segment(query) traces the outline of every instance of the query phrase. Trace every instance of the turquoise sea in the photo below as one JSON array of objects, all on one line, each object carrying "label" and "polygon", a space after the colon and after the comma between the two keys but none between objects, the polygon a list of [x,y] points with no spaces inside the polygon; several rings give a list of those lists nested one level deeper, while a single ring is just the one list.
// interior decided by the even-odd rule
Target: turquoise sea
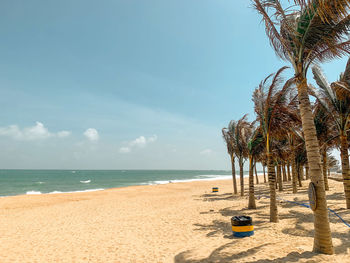
[{"label": "turquoise sea", "polygon": [[7,196],[29,194],[55,193],[88,191],[93,191],[111,188],[135,185],[141,185],[164,184],[172,182],[181,182],[201,180],[231,179],[231,171],[205,170],[0,170],[0,196]]}]

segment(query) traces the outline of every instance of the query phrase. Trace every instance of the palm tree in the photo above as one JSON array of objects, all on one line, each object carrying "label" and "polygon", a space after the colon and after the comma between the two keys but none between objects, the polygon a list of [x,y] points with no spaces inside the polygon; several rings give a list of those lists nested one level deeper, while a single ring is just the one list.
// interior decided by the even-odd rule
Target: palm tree
[{"label": "palm tree", "polygon": [[284,156],[282,160],[282,170],[283,178],[283,182],[287,182],[288,181],[287,174],[286,166],[287,160],[286,162],[287,158],[284,154]]},{"label": "palm tree", "polygon": [[259,155],[264,151],[264,147],[263,136],[259,127],[254,127],[254,125],[252,122],[251,131],[251,135],[248,142],[248,146],[249,168],[249,196],[248,209],[256,209],[255,197],[254,188],[254,174],[253,170],[256,164],[256,161]]},{"label": "palm tree", "polygon": [[310,179],[309,174],[309,168],[308,163],[306,160],[305,167],[305,172],[306,180],[309,180]]},{"label": "palm tree", "polygon": [[266,183],[265,167],[266,165],[266,156],[265,151],[263,151],[259,153],[255,159],[255,169],[256,179],[256,183],[259,184],[259,182],[257,170],[256,165],[257,163],[261,163],[261,164],[263,168],[264,183]]},{"label": "palm tree", "polygon": [[327,191],[329,190],[329,186],[327,173],[328,167],[327,152],[328,151],[324,150],[322,152],[322,169],[324,178],[325,190]]},{"label": "palm tree", "polygon": [[322,105],[332,117],[340,139],[340,147],[342,171],[343,180],[345,195],[347,209],[350,209],[350,176],[349,161],[347,133],[347,129],[349,128],[350,108],[350,59],[349,59],[346,66],[345,72],[341,75],[339,80],[330,84],[328,82],[321,71],[319,67],[313,67],[312,70],[316,81],[320,89],[317,95],[319,101]]},{"label": "palm tree", "polygon": [[285,94],[291,83],[287,82],[281,91],[280,88],[282,81],[281,74],[288,67],[283,67],[277,71],[277,73],[270,75],[261,82],[253,94],[253,101],[255,105],[255,112],[257,115],[257,120],[260,124],[260,127],[266,147],[265,148],[267,160],[269,186],[270,192],[270,222],[278,222],[278,218],[275,187],[276,177],[273,157],[272,155],[271,142],[274,136],[277,136],[283,126],[287,127],[286,120],[288,121],[287,114],[287,107],[284,105],[285,101]]},{"label": "palm tree", "polygon": [[303,168],[305,164],[307,161],[307,156],[304,142],[299,144],[299,147],[296,148],[296,155],[295,153],[296,161],[296,170],[298,175],[299,187],[302,187],[302,180],[304,180],[304,173]]},{"label": "palm tree", "polygon": [[327,152],[331,147],[335,146],[335,138],[340,137],[336,134],[338,133],[334,124],[333,118],[328,112],[322,105],[320,101],[317,99],[315,104],[314,111],[314,120],[318,139],[322,158],[322,168],[324,180],[325,190],[329,190],[329,187],[327,173],[327,164],[328,166],[327,157]]},{"label": "palm tree", "polygon": [[[283,191],[283,185],[282,181],[287,181],[285,180],[286,176],[285,171],[285,168],[283,172],[284,161],[288,145],[287,144],[288,142],[285,136],[281,135],[284,136],[279,140],[275,140],[274,143],[276,144],[274,148],[274,150],[277,166],[277,171],[278,187],[279,191]],[[283,177],[285,178],[282,178],[282,173],[283,173]]]},{"label": "palm tree", "polygon": [[259,179],[257,171],[256,165],[258,162],[257,158],[256,160],[255,158],[254,164],[255,176],[256,180],[256,184],[259,184]]},{"label": "palm tree", "polygon": [[238,120],[235,127],[234,136],[235,143],[234,152],[238,159],[240,170],[240,192],[242,197],[244,194],[244,163],[246,159],[248,156],[248,147],[247,149],[248,142],[250,135],[249,130],[250,132],[250,124],[247,119],[247,114],[242,117],[242,118]]},{"label": "palm tree", "polygon": [[229,128],[223,128],[222,130],[222,134],[227,147],[227,151],[230,156],[231,163],[232,173],[233,184],[234,194],[237,194],[237,185],[235,171],[235,166],[234,143],[234,138],[235,122],[233,121],[232,120],[229,124]]},{"label": "palm tree", "polygon": [[290,158],[289,160],[291,164],[292,176],[292,185],[293,193],[297,193],[297,181],[296,162],[296,158],[295,154],[296,150],[296,136],[294,131],[293,130],[289,130],[287,135],[290,148]]},{"label": "palm tree", "polygon": [[330,155],[327,154],[327,162],[328,172],[328,176],[330,176],[330,169],[337,169],[338,167],[338,161],[334,156]]},{"label": "palm tree", "polygon": [[267,166],[267,162],[266,157],[263,153],[261,156],[261,163],[263,168],[263,172],[264,182],[265,183],[267,182],[266,178],[265,167]]},{"label": "palm tree", "polygon": [[312,182],[316,189],[317,200],[316,201],[316,208],[314,212],[314,225],[315,229],[314,244],[314,251],[333,255],[334,251],[329,224],[328,212],[322,173],[320,166],[321,161],[315,127],[312,116],[311,104],[308,96],[307,73],[309,67],[312,63],[319,62],[323,62],[341,56],[350,51],[350,40],[344,41],[346,35],[349,31],[350,21],[350,16],[348,16],[348,8],[350,4],[350,0],[294,0],[295,5],[284,8],[281,3],[281,0],[253,0],[255,9],[262,15],[266,28],[266,32],[272,46],[278,57],[291,63],[294,70],[294,76],[293,80],[296,82],[303,130],[306,143],[307,157],[309,164],[310,177]]},{"label": "palm tree", "polygon": [[290,165],[290,162],[289,157],[286,162],[287,162],[287,180],[290,181],[291,181]]}]

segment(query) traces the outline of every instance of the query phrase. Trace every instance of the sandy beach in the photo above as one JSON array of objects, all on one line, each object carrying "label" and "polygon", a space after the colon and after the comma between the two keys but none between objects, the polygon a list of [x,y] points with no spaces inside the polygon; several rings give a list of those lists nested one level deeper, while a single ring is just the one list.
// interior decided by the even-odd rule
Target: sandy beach
[{"label": "sandy beach", "polygon": [[[279,205],[280,222],[277,224],[269,223],[269,200],[261,196],[268,194],[267,185],[261,184],[256,186],[256,196],[261,197],[257,202],[257,210],[247,210],[247,197],[232,196],[232,183],[229,179],[219,181],[204,181],[185,183],[174,183],[163,185],[138,186],[83,193],[16,196],[0,198],[0,262],[192,262],[350,262],[350,229],[335,216],[330,214],[331,227],[336,254],[329,256],[312,253],[313,239],[312,213],[310,209],[283,201]],[[346,211],[342,183],[330,179],[330,190],[327,194],[329,207],[339,213],[346,221],[350,223],[350,211]],[[233,238],[231,230],[230,217],[243,214],[253,216],[255,228],[255,235],[248,238]],[[307,203],[306,189],[308,181],[303,181],[303,187],[298,194],[292,194],[289,183],[285,184],[286,191],[277,195],[286,200]],[[220,187],[218,193],[211,193],[212,186]]]}]

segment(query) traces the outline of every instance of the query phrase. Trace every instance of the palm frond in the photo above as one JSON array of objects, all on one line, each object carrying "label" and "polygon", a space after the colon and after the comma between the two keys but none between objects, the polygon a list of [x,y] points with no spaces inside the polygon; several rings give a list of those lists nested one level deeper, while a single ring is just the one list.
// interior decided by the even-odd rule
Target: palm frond
[{"label": "palm frond", "polygon": [[278,57],[291,62],[297,74],[302,74],[305,78],[309,67],[312,63],[323,62],[350,54],[350,43],[347,39],[350,29],[349,0],[293,0],[294,5],[283,7],[282,3],[286,4],[291,1],[271,0],[253,0],[255,9],[261,14],[264,22],[267,36]]},{"label": "palm frond", "polygon": [[262,15],[262,19],[265,24],[265,30],[270,42],[270,44],[273,48],[277,56],[281,57],[283,59],[288,59],[287,55],[286,57],[285,47],[288,46],[283,43],[285,41],[281,36],[278,31],[275,24],[272,20],[268,14],[266,9],[272,1],[267,1],[253,0],[254,2],[253,7]]}]

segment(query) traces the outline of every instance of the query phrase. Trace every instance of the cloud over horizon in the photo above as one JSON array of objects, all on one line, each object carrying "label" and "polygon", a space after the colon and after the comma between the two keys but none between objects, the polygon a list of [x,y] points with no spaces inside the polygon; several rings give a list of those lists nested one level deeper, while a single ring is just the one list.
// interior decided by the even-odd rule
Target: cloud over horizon
[{"label": "cloud over horizon", "polygon": [[6,136],[16,140],[21,140],[25,141],[38,140],[46,139],[51,137],[55,137],[62,138],[67,137],[71,135],[71,131],[60,131],[56,133],[51,132],[45,127],[43,123],[37,121],[35,126],[26,127],[22,129],[19,128],[18,125],[12,125],[5,127],[0,127],[0,136]]},{"label": "cloud over horizon", "polygon": [[96,142],[99,140],[99,134],[97,130],[93,128],[89,128],[83,133],[84,135],[89,141]]},{"label": "cloud over horizon", "polygon": [[147,138],[145,136],[141,136],[132,141],[129,142],[128,145],[129,146],[121,147],[119,150],[120,153],[127,153],[131,152],[133,148],[137,147],[139,148],[143,148],[147,145],[151,143],[154,143],[157,139],[157,135],[154,135]]}]

